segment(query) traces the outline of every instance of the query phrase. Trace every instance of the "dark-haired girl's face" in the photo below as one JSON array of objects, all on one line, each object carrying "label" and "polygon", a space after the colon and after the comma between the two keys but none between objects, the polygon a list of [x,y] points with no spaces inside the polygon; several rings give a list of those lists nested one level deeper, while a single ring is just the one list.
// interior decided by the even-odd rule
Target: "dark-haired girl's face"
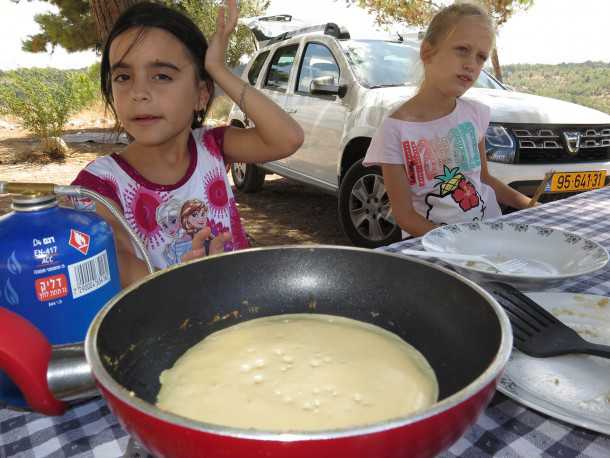
[{"label": "dark-haired girl's face", "polygon": [[189,131],[191,126],[193,112],[206,107],[209,96],[206,84],[197,77],[196,68],[187,49],[174,35],[160,28],[146,28],[138,39],[141,29],[131,29],[114,38],[109,51],[109,58],[114,106],[119,120],[125,129],[139,144],[149,146],[159,146]]}]

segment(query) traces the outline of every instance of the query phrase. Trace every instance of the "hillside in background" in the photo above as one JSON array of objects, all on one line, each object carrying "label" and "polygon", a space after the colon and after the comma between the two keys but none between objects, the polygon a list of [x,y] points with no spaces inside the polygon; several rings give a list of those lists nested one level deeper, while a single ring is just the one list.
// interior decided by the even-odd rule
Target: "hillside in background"
[{"label": "hillside in background", "polygon": [[610,63],[596,62],[584,62],[586,63],[549,65],[537,64],[516,64],[503,66],[504,81],[519,91],[544,96],[556,98],[594,108],[610,114]]},{"label": "hillside in background", "polygon": [[[543,64],[518,64],[506,65],[502,67],[505,82],[519,91],[532,94],[551,97],[591,107],[604,112],[610,114],[610,63],[596,62],[575,63],[551,65]],[[213,110],[214,119],[220,119],[227,115],[231,105],[227,97],[218,97]],[[42,77],[53,80],[60,78],[65,71],[54,69],[41,69],[36,71]],[[91,84],[97,87],[98,64],[91,67],[76,71],[86,75],[92,80]],[[5,80],[10,74],[17,73],[23,74],[31,71],[25,68],[13,71],[0,71],[0,85],[5,84]],[[222,91],[217,91],[217,95],[222,95]],[[0,110],[3,103],[0,97]]]}]

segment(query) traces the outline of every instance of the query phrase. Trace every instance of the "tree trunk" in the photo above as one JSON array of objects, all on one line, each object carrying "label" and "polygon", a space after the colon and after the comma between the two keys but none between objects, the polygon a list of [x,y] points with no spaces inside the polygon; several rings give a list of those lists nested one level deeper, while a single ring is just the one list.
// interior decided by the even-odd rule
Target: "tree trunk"
[{"label": "tree trunk", "polygon": [[497,51],[497,47],[494,47],[493,51],[492,52],[491,59],[494,72],[496,78],[501,82],[503,81],[501,66],[500,65]]},{"label": "tree trunk", "polygon": [[90,0],[92,14],[95,21],[97,34],[100,45],[103,46],[107,37],[111,30],[114,23],[121,13],[122,11],[141,0]]}]

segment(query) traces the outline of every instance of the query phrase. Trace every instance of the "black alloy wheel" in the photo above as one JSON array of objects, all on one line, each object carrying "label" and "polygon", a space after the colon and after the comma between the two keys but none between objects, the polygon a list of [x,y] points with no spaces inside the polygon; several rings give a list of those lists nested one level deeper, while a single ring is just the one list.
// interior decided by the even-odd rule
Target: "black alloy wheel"
[{"label": "black alloy wheel", "polygon": [[361,159],[351,166],[341,181],[339,192],[339,219],[344,232],[354,245],[369,248],[375,248],[399,241],[401,237],[401,229],[395,221],[391,213],[389,198],[385,189],[381,170],[378,166],[364,167]]},{"label": "black alloy wheel", "polygon": [[231,163],[231,175],[236,188],[241,191],[248,193],[253,193],[262,189],[265,179],[265,172],[260,168],[253,164],[248,164],[240,162]]}]

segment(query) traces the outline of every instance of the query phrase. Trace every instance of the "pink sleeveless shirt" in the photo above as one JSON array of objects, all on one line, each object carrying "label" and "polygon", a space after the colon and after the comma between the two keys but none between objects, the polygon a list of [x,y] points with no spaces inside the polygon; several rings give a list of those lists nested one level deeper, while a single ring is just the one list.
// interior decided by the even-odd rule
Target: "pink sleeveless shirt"
[{"label": "pink sleeveless shirt", "polygon": [[[210,226],[213,237],[225,231],[231,231],[232,239],[224,245],[225,252],[249,247],[226,172],[223,151],[223,141],[226,127],[209,129],[203,128],[193,131],[189,140],[190,163],[185,175],[179,182],[171,185],[160,185],[146,180],[118,154],[101,157],[90,163],[81,171],[72,184],[82,186],[112,199],[119,204],[128,223],[143,242],[155,267],[161,269],[180,262],[183,255],[191,249],[192,238],[199,229]],[[74,203],[77,207],[94,210],[95,204],[90,199],[79,199]]]}]

